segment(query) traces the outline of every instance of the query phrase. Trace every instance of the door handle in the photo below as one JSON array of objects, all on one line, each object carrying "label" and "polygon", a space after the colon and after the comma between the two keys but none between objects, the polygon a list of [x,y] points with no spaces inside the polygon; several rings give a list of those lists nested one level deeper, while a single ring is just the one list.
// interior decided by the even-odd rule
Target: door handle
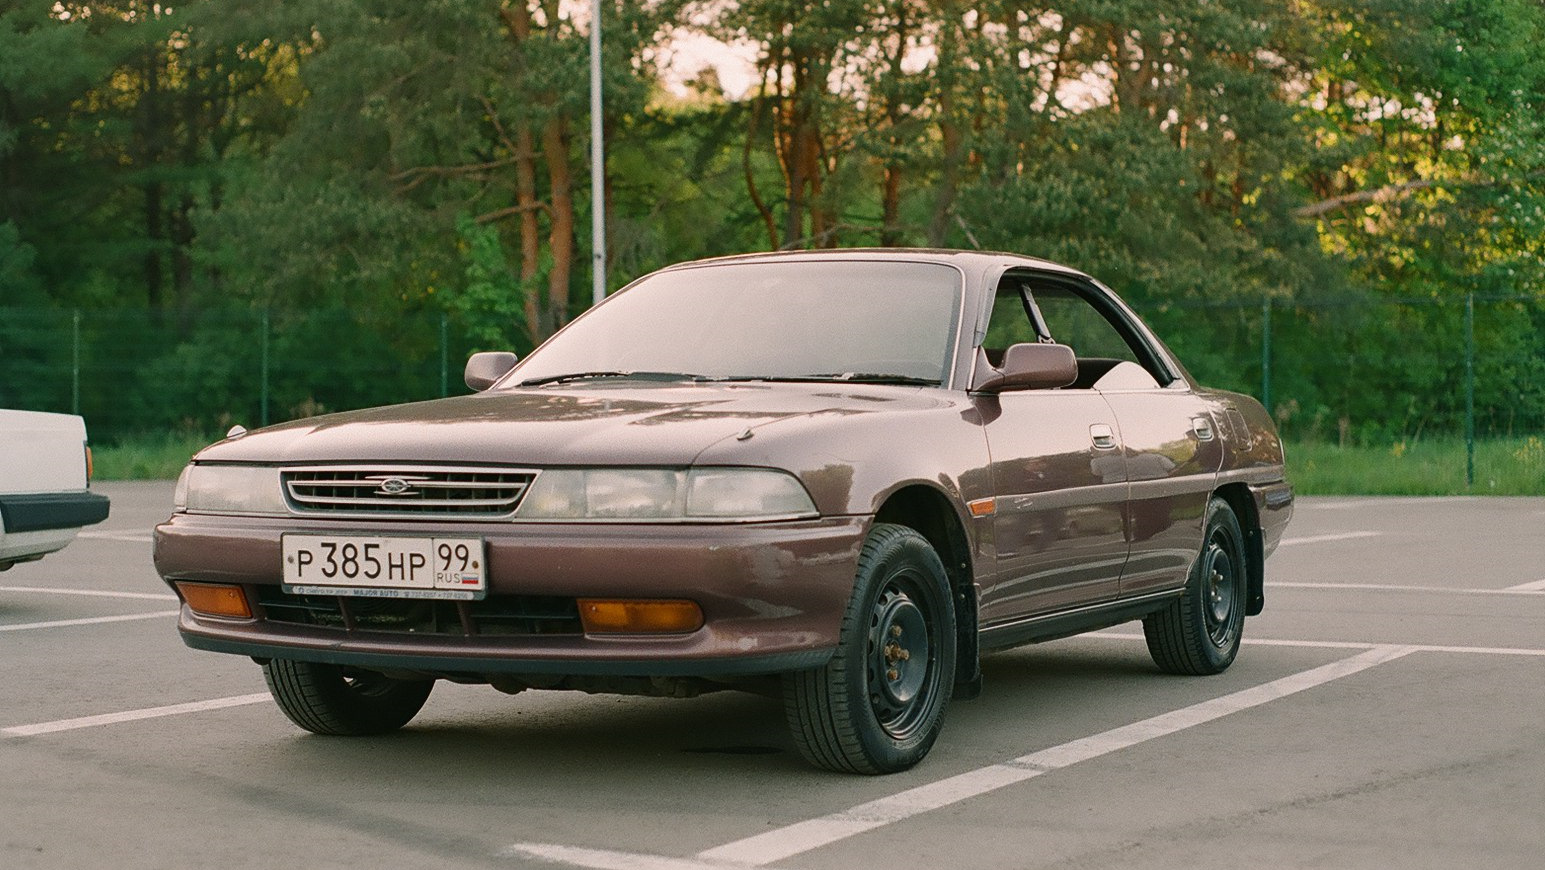
[{"label": "door handle", "polygon": [[1192,419],[1192,428],[1199,441],[1206,442],[1213,440],[1215,436],[1211,421],[1205,417],[1196,417]]},{"label": "door handle", "polygon": [[1114,449],[1117,445],[1117,440],[1113,429],[1108,424],[1092,424],[1089,429],[1094,447],[1098,449]]}]

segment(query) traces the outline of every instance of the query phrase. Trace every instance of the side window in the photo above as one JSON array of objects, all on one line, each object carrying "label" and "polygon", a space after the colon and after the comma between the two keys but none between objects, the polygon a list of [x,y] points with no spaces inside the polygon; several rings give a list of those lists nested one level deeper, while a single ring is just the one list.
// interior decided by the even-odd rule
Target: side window
[{"label": "side window", "polygon": [[1109,358],[1139,363],[1139,359],[1127,342],[1102,313],[1080,297],[1062,287],[1044,287],[1034,290],[1034,298],[1054,339],[1073,348],[1077,356]]},{"label": "side window", "polygon": [[1082,295],[1065,285],[1047,282],[1032,287],[1032,297],[1053,339],[1072,348],[1079,361],[1079,377],[1071,387],[1117,390],[1154,389],[1161,385],[1153,368],[1158,364],[1128,337],[1107,314]]},{"label": "side window", "polygon": [[1010,274],[1002,280],[995,294],[983,348],[991,365],[1001,365],[1003,351],[1012,344],[1037,342],[1048,335],[1051,340],[1070,347],[1078,359],[1078,380],[1064,389],[1136,390],[1157,388],[1172,379],[1155,356],[1116,312],[1109,313],[1065,282],[1039,276]]},{"label": "side window", "polygon": [[1019,343],[1035,343],[1039,337],[1025,301],[1027,293],[1024,281],[1008,277],[1001,283],[995,295],[984,345],[989,361],[995,366],[1001,362],[1003,352],[1008,346]]}]

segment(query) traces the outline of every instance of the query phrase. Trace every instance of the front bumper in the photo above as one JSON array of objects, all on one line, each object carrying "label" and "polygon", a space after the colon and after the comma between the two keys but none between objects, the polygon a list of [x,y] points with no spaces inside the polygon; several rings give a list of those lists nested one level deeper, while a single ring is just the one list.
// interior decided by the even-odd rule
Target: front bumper
[{"label": "front bumper", "polygon": [[[858,555],[872,517],[842,517],[764,524],[536,524],[348,522],[180,514],[155,529],[155,563],[163,579],[241,585],[256,615],[250,620],[212,619],[183,606],[178,628],[189,647],[265,658],[281,658],[446,675],[530,674],[658,676],[723,676],[773,673],[819,666],[831,657],[855,575]],[[428,634],[373,630],[367,627],[303,625],[270,619],[262,602],[279,587],[282,533],[455,535],[482,536],[487,544],[489,597],[690,599],[702,607],[704,626],[690,633],[649,635],[525,634],[480,635],[475,630]]]}]

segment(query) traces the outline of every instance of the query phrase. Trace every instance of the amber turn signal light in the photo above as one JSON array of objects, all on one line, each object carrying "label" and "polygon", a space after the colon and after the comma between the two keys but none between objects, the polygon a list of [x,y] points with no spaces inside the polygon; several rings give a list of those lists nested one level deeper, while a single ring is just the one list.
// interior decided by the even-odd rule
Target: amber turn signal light
[{"label": "amber turn signal light", "polygon": [[194,583],[178,581],[174,584],[184,600],[193,611],[201,615],[231,618],[252,618],[252,612],[241,587],[232,585]]},{"label": "amber turn signal light", "polygon": [[582,623],[586,633],[682,633],[694,631],[702,626],[704,621],[701,609],[695,602],[684,600],[614,600],[580,599],[578,605]]}]

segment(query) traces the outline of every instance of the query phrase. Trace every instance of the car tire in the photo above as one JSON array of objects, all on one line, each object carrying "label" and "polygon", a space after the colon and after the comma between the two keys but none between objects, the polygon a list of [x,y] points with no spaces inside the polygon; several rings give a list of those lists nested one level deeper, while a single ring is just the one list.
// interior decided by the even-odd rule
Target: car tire
[{"label": "car tire", "polygon": [[1193,566],[1182,595],[1166,608],[1143,619],[1144,631],[1151,657],[1163,672],[1181,675],[1211,675],[1228,669],[1238,652],[1248,598],[1246,554],[1243,535],[1236,514],[1225,500],[1214,496],[1207,505],[1202,551]]},{"label": "car tire", "polygon": [[956,653],[955,613],[948,580],[941,559],[924,537],[906,526],[876,523],[860,552],[853,593],[843,617],[837,650],[826,666],[784,676],[785,712],[793,738],[804,757],[816,766],[839,772],[882,774],[909,769],[925,756],[938,736],[954,680]]},{"label": "car tire", "polygon": [[396,730],[408,723],[424,705],[433,687],[433,680],[401,680],[375,673],[319,663],[274,659],[263,665],[265,679],[273,697],[286,716],[299,727],[316,734],[348,736],[376,735]]}]

